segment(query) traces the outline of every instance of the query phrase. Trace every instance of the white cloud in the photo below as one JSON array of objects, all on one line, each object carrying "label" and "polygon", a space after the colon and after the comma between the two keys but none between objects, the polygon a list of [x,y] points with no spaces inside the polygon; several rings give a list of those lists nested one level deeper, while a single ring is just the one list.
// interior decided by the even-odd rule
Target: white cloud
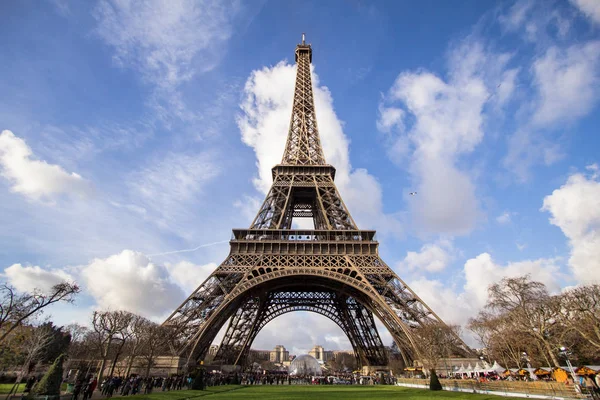
[{"label": "white cloud", "polygon": [[[498,108],[505,104],[513,91],[517,70],[504,70],[509,56],[490,54],[478,43],[465,42],[450,53],[448,79],[443,79],[428,71],[404,72],[399,75],[380,106],[379,118],[377,124],[380,130],[390,133],[390,127],[396,126],[399,133],[394,137],[388,153],[392,161],[399,163],[397,159],[402,159],[412,150],[409,169],[420,198],[410,204],[417,228],[421,232],[465,234],[473,229],[480,215],[480,208],[473,179],[468,172],[458,167],[460,157],[472,153],[484,137],[484,107],[489,101]],[[401,116],[395,109],[400,109],[414,120],[410,123],[402,125],[396,122]],[[495,88],[493,94],[488,86],[489,83]]]},{"label": "white cloud", "polygon": [[220,173],[220,169],[214,159],[212,154],[205,152],[197,154],[168,153],[165,157],[157,161],[152,161],[145,167],[131,174],[128,180],[134,202],[140,202],[144,207],[134,206],[140,210],[144,208],[153,210],[153,216],[158,224],[164,226],[171,226],[188,218],[187,212],[192,212],[185,206],[202,195],[206,186]]},{"label": "white cloud", "polygon": [[101,0],[94,11],[94,17],[98,20],[97,34],[115,50],[114,58],[121,65],[134,68],[142,73],[144,78],[156,85],[165,88],[173,88],[190,79],[197,72],[207,71],[213,68],[219,60],[223,44],[232,34],[231,17],[239,11],[236,2],[175,0],[153,0],[149,1],[129,0]]},{"label": "white cloud", "polygon": [[462,289],[454,289],[446,283],[435,280],[429,280],[422,277],[409,282],[409,286],[431,307],[434,312],[447,323],[464,325],[484,307],[488,298],[488,287],[506,277],[519,277],[527,274],[531,275],[531,279],[544,283],[551,292],[559,292],[563,278],[557,259],[549,259],[527,260],[516,262],[510,262],[505,265],[496,263],[488,253],[483,253],[466,261],[463,270],[465,283]]},{"label": "white cloud", "polygon": [[502,27],[509,32],[520,32],[525,40],[530,42],[541,43],[553,40],[565,38],[571,29],[572,19],[569,14],[555,7],[547,7],[544,2],[533,0],[516,0],[505,14],[501,14],[498,19]]},{"label": "white cloud", "polygon": [[578,281],[585,284],[596,282],[600,282],[597,272],[600,268],[600,184],[597,180],[597,176],[587,177],[578,173],[570,176],[565,184],[544,198],[542,211],[548,211],[551,215],[550,222],[560,228],[568,239],[571,247],[571,255],[569,261],[569,265]]},{"label": "white cloud", "polygon": [[504,225],[509,224],[511,221],[512,217],[512,213],[508,211],[504,211],[502,214],[497,217],[496,216],[496,220],[499,224]]},{"label": "white cloud", "polygon": [[426,244],[422,246],[419,252],[415,252],[409,251],[404,259],[400,264],[400,267],[406,267],[412,270],[434,272],[438,272],[445,269],[453,258],[454,250],[452,242],[446,239],[442,239],[434,243]]},{"label": "white cloud", "polygon": [[73,277],[66,272],[58,269],[52,270],[47,270],[37,266],[24,266],[18,263],[5,268],[4,273],[9,283],[15,287],[18,291],[25,292],[31,292],[35,289],[38,289],[44,292],[47,292],[55,285],[65,281],[73,282]]},{"label": "white cloud", "polygon": [[534,5],[534,1],[530,0],[518,0],[509,8],[508,12],[504,15],[499,15],[499,21],[509,30],[513,31],[520,28],[525,25],[526,19],[529,13]]},{"label": "white cloud", "polygon": [[225,44],[232,34],[234,26],[234,19],[240,10],[240,3],[236,1],[198,0],[101,0],[95,8],[93,14],[98,22],[96,31],[100,38],[115,50],[114,59],[118,65],[131,68],[141,73],[144,80],[156,88],[150,99],[150,103],[158,117],[169,124],[174,116],[186,121],[198,119],[198,115],[187,108],[182,95],[178,90],[181,84],[190,80],[194,75],[211,70],[219,63],[225,48]]},{"label": "white cloud", "polygon": [[466,281],[464,289],[472,303],[476,308],[480,308],[484,306],[488,298],[488,287],[506,277],[517,277],[529,274],[532,279],[544,283],[552,293],[559,291],[563,279],[557,259],[547,259],[527,260],[515,262],[510,262],[505,265],[500,265],[493,260],[490,254],[486,253],[482,253],[476,257],[468,260],[464,266],[464,272]]},{"label": "white cloud", "polygon": [[592,20],[595,24],[600,24],[600,3],[596,0],[570,0],[572,4],[576,6],[582,13]]},{"label": "white cloud", "polygon": [[42,160],[36,160],[31,149],[24,140],[16,136],[10,130],[4,130],[0,135],[0,175],[11,183],[11,190],[34,200],[47,200],[62,194],[84,197],[91,193],[91,185],[76,173],[69,173],[60,166],[48,163]]},{"label": "white cloud", "polygon": [[576,44],[566,47],[551,46],[542,54],[533,60],[531,69],[533,80],[529,103],[523,103],[523,110],[527,110],[526,117],[518,120],[516,132],[509,138],[508,145],[509,150],[504,160],[505,167],[513,172],[522,183],[529,179],[531,166],[539,163],[550,165],[564,157],[562,146],[549,136],[565,124],[574,122],[590,113],[600,97],[600,41],[591,41],[580,44]]},{"label": "white cloud", "polygon": [[185,294],[179,286],[171,282],[168,268],[152,263],[150,259],[141,253],[130,250],[123,250],[122,252],[103,259],[96,259],[82,269],[81,273],[89,292],[95,299],[100,308],[111,309],[123,309],[149,317],[161,316],[165,313],[173,311],[185,297]]},{"label": "white cloud", "polygon": [[[565,157],[564,146],[557,140],[557,136],[564,133],[563,127],[590,113],[597,101],[600,93],[600,43],[596,40],[580,41],[575,45],[569,36],[574,20],[574,12],[567,7],[547,7],[545,3],[535,0],[516,0],[498,19],[502,26],[508,31],[520,33],[524,40],[535,43],[535,48],[528,75],[522,74],[531,80],[519,83],[517,109],[514,132],[509,138],[507,155],[503,161],[505,167],[516,175],[519,182],[529,181],[531,166],[538,164],[550,165]],[[597,1],[574,0],[570,1],[590,17],[598,7]]]},{"label": "white cloud", "polygon": [[217,264],[213,263],[209,263],[204,265],[197,265],[188,261],[181,261],[177,263],[164,263],[171,277],[172,281],[184,289],[185,293],[189,294],[193,291],[217,268]]},{"label": "white cloud", "polygon": [[[243,114],[237,119],[243,142],[253,148],[257,158],[258,176],[254,181],[255,186],[265,194],[272,184],[271,168],[280,162],[282,157],[291,114],[295,77],[295,67],[284,62],[280,62],[274,67],[253,71],[245,86],[245,97],[241,105]],[[318,76],[313,72],[313,86],[316,112],[321,140],[327,162],[336,167],[336,183],[347,206],[359,225],[377,228],[382,233],[397,233],[401,231],[400,224],[395,216],[384,213],[380,186],[376,179],[364,169],[353,169],[349,159],[349,141],[343,132],[342,125],[333,108],[333,100],[328,88],[320,86]]]},{"label": "white cloud", "polygon": [[298,355],[307,353],[314,345],[323,345],[326,350],[334,350],[351,349],[351,344],[341,329],[332,321],[326,317],[312,312],[291,312],[278,317],[267,324],[260,332],[251,346],[256,349],[272,349],[275,345],[282,344],[289,346],[287,349],[292,354]]},{"label": "white cloud", "polygon": [[545,126],[558,122],[572,120],[583,116],[590,112],[598,98],[600,86],[600,41],[595,41],[582,44],[577,44],[564,49],[553,47],[549,48],[543,56],[533,62],[534,81],[538,92],[537,106],[532,120],[534,125]]},{"label": "white cloud", "polygon": [[404,128],[403,120],[405,113],[401,108],[393,107],[383,107],[381,104],[379,107],[379,117],[377,121],[377,128],[382,132],[390,133],[393,128],[399,129],[398,130],[403,132]]}]

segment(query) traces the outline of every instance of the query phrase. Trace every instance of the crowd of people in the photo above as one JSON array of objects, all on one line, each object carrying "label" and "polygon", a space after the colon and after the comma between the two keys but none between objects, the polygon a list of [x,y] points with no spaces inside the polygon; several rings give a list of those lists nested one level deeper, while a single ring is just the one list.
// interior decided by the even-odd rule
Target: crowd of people
[{"label": "crowd of people", "polygon": [[[191,386],[192,378],[188,376],[154,377],[143,378],[139,376],[132,376],[128,378],[118,377],[104,378],[99,388],[102,395],[109,398],[116,394],[122,396],[136,395],[141,393],[146,394],[150,394],[154,390],[160,390],[165,391],[187,389]],[[72,400],[86,400],[90,399],[98,384],[97,378],[91,375],[85,378],[77,379],[73,389]]]},{"label": "crowd of people", "polygon": [[[117,376],[105,378],[99,385],[96,376],[89,375],[85,377],[76,379],[73,389],[72,400],[89,400],[96,389],[105,397],[109,398],[115,395],[126,396],[140,394],[149,394],[156,390],[167,391],[188,389],[192,387],[193,377],[180,375],[166,377],[150,377],[144,378],[136,375],[126,378]],[[202,371],[203,386],[215,386],[235,384],[248,385],[321,385],[344,384],[350,385],[389,384],[394,383],[378,377],[361,377],[350,374],[325,376],[293,376],[285,372],[275,371],[269,372],[245,373],[213,371]]]}]

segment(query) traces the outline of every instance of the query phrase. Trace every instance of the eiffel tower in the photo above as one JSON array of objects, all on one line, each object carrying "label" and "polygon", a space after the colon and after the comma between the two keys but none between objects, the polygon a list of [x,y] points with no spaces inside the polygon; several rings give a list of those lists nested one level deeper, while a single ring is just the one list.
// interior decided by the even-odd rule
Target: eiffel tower
[{"label": "eiffel tower", "polygon": [[[429,323],[444,323],[379,257],[375,231],[358,229],[334,184],[336,168],[326,163],[320,141],[314,103],[311,76],[312,49],[302,36],[302,42],[294,49],[297,68],[292,112],[288,135],[281,163],[272,168],[273,184],[249,229],[234,229],[228,257],[173,313],[164,323],[176,332],[176,350],[192,367],[205,358],[209,347],[222,326],[230,320],[214,361],[229,365],[244,365],[252,343],[262,328],[276,317],[293,311],[308,311],[320,314],[334,321],[348,337],[360,366],[387,366],[387,354],[375,324],[374,314],[390,332],[407,366],[418,356],[413,328]],[[314,230],[293,229],[292,222],[294,218],[313,218]],[[463,351],[469,353],[468,347],[459,339]]]}]

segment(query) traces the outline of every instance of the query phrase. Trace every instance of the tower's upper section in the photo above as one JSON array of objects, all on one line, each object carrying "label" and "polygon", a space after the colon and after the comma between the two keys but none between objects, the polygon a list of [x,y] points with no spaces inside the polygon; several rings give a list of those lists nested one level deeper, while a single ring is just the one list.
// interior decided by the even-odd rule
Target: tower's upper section
[{"label": "tower's upper section", "polygon": [[281,165],[326,165],[320,141],[315,110],[312,86],[311,73],[312,49],[310,45],[305,43],[304,33],[302,39],[302,43],[296,46],[295,54],[295,58],[297,65],[297,73],[296,78],[292,112],[288,136]]}]

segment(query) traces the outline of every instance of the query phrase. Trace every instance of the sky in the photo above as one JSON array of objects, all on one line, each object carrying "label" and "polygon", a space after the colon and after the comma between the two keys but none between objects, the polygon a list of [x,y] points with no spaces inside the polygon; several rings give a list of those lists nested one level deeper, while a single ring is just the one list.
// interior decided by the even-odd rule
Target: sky
[{"label": "sky", "polygon": [[[599,282],[600,261],[600,4],[597,0],[417,2],[341,0],[299,2],[214,0],[98,0],[86,2],[25,0],[0,4],[0,249],[0,278],[20,290],[45,289],[64,279],[76,281],[83,289],[74,305],[56,305],[46,311],[58,324],[89,323],[93,309],[127,309],[161,322],[227,257],[231,229],[248,227],[271,184],[270,168],[280,161],[289,124],[295,74],[294,49],[304,31],[313,49],[313,83],[318,123],[326,160],[337,168],[336,184],[360,229],[377,229],[381,257],[445,322],[464,325],[486,304],[488,286],[506,277],[529,274],[555,293],[568,287]],[[267,349],[281,343],[295,355],[319,344],[331,350],[351,348],[342,331],[325,317],[309,313],[290,313],[272,320],[257,337],[253,347]],[[391,344],[391,335],[379,324],[384,344]],[[466,330],[465,339],[476,346]]]}]

